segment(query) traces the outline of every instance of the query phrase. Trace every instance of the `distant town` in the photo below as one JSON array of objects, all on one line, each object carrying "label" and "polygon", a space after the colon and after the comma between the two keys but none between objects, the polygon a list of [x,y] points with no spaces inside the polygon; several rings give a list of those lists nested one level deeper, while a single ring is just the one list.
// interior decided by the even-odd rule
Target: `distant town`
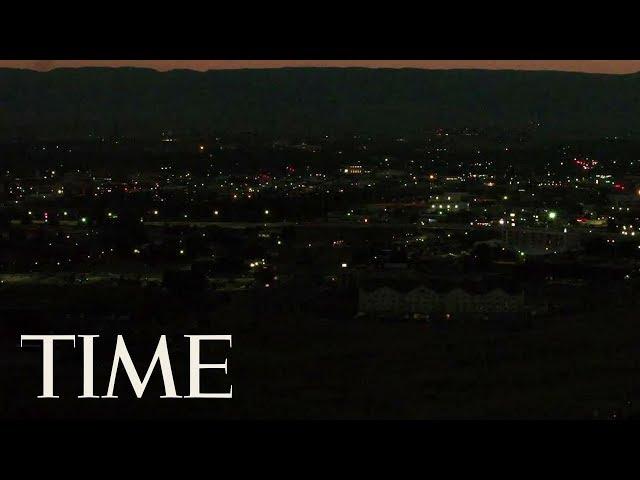
[{"label": "distant town", "polygon": [[[143,289],[199,291],[203,295],[267,295],[279,309],[294,302],[309,308],[334,308],[339,317],[391,318],[427,322],[445,318],[542,315],[568,308],[600,308],[633,294],[640,256],[640,155],[640,142],[622,138],[604,138],[599,141],[537,144],[530,139],[535,127],[528,131],[488,133],[471,129],[432,131],[421,139],[379,138],[363,135],[301,139],[259,138],[254,135],[194,138],[161,131],[156,139],[92,138],[74,142],[13,143],[0,146],[5,168],[0,179],[0,281],[3,288],[27,288],[45,284],[71,287],[128,285]],[[292,287],[302,289],[301,296],[290,294]]]},{"label": "distant town", "polygon": [[[8,323],[31,321],[52,330],[50,320],[65,317],[65,326],[125,325],[133,331],[163,325],[195,326],[208,314],[268,339],[268,328],[291,323],[357,326],[359,333],[390,323],[427,339],[433,332],[512,331],[583,315],[608,315],[616,311],[633,311],[637,304],[640,268],[640,139],[631,136],[561,139],[537,136],[538,125],[534,122],[518,130],[440,128],[406,138],[358,134],[301,138],[269,138],[252,133],[199,135],[162,131],[154,138],[127,138],[114,133],[68,141],[18,140],[0,145],[0,310]],[[587,407],[579,415],[608,417],[621,414],[615,406]]]}]

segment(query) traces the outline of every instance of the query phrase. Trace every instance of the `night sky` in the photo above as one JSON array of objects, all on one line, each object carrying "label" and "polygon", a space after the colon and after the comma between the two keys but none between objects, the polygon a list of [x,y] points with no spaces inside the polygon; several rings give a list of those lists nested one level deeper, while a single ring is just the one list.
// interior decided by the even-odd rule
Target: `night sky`
[{"label": "night sky", "polygon": [[401,67],[438,69],[449,68],[510,69],[527,70],[552,70],[603,73],[632,73],[640,71],[640,60],[0,60],[0,67],[24,68],[44,71],[59,67],[78,67],[95,66],[112,67],[131,66],[152,68],[163,71],[174,69],[190,69],[203,71],[211,69],[302,67],[349,67],[353,66],[370,67],[403,68]]}]

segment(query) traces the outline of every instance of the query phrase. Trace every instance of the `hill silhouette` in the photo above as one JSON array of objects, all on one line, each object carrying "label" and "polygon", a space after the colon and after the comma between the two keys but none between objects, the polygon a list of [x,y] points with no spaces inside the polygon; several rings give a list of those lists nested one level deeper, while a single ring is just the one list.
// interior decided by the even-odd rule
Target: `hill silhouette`
[{"label": "hill silhouette", "polygon": [[640,128],[640,75],[608,75],[560,72],[519,71],[329,68],[219,70],[204,72],[177,70],[166,72],[137,68],[80,68],[39,72],[28,70],[0,69],[0,138],[6,139],[18,136],[69,137],[112,134],[115,130],[122,135],[157,135],[164,130],[205,134],[213,132],[255,132],[273,135],[291,134],[332,134],[348,132],[395,134],[417,134],[438,127],[522,127],[534,122],[553,132],[618,133],[636,131]]}]

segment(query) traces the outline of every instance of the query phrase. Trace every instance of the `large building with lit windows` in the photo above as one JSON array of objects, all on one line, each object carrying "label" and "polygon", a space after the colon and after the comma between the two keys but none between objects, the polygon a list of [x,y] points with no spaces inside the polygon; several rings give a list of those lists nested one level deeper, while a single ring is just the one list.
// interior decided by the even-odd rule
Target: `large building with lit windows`
[{"label": "large building with lit windows", "polygon": [[367,172],[364,171],[364,170],[363,166],[358,164],[352,164],[344,166],[342,170],[344,174],[353,175],[360,175]]}]

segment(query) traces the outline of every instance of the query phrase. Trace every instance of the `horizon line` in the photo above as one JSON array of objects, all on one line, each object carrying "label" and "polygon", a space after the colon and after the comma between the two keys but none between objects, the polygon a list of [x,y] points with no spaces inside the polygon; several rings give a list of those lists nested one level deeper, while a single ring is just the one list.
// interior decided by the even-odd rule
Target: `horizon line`
[{"label": "horizon line", "polygon": [[190,68],[177,68],[165,70],[141,66],[79,66],[75,67],[63,66],[56,67],[46,70],[24,67],[7,67],[0,65],[0,70],[6,70],[23,71],[44,74],[58,71],[77,70],[149,70],[160,74],[176,72],[190,72],[198,74],[205,74],[210,72],[282,70],[346,70],[350,69],[371,70],[406,70],[432,72],[459,71],[469,72],[473,71],[482,72],[497,72],[548,73],[560,73],[582,75],[607,76],[630,76],[640,74],[640,69],[628,72],[596,72],[569,70],[535,69],[495,68],[472,68],[468,67],[450,68],[391,67],[357,66],[296,66],[262,67],[244,67],[201,70]]},{"label": "horizon line", "polygon": [[275,69],[298,68],[353,68],[378,69],[457,70],[527,71],[548,71],[569,73],[605,74],[620,75],[640,73],[640,60],[33,60],[0,60],[0,68],[8,68],[44,72],[62,69],[89,68],[140,68],[163,72],[182,70],[202,72],[222,70]]}]

